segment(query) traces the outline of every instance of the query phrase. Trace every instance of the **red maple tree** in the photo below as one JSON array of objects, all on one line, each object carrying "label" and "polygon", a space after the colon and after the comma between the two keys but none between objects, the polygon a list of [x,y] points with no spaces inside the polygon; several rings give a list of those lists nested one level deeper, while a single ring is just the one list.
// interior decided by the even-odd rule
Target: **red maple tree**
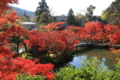
[{"label": "red maple tree", "polygon": [[[51,64],[39,64],[41,63],[36,64],[37,61],[39,61],[35,59],[34,61],[26,59],[21,59],[23,58],[19,57],[13,59],[13,55],[16,53],[10,51],[6,46],[7,46],[4,42],[11,36],[19,36],[17,37],[22,38],[25,33],[26,33],[25,29],[22,28],[22,27],[14,25],[11,26],[13,27],[7,28],[5,31],[1,31],[0,34],[0,80],[16,80],[16,77],[18,73],[27,74],[35,76],[38,76],[35,74],[41,74],[41,76],[42,76],[48,79],[48,80],[52,80],[53,77],[54,79],[54,74],[49,71],[53,69],[53,65]],[[18,20],[18,17],[17,17],[15,12],[5,16],[6,17],[2,17],[2,13],[9,8],[7,5],[9,3],[14,4],[12,3],[16,3],[19,1],[17,0],[2,0],[0,4],[0,17],[1,15],[0,20],[0,26],[2,30],[2,26],[7,22],[8,23],[14,23],[17,18]]]}]

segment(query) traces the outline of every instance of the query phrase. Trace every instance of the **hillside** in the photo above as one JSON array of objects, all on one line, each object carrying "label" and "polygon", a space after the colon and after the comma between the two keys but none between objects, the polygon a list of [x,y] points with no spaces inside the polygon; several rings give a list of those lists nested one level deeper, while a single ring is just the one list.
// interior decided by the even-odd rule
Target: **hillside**
[{"label": "hillside", "polygon": [[12,8],[16,11],[18,12],[18,16],[21,17],[21,16],[25,11],[29,17],[30,15],[30,18],[35,18],[35,16],[34,12],[23,9],[9,5],[8,6]]}]

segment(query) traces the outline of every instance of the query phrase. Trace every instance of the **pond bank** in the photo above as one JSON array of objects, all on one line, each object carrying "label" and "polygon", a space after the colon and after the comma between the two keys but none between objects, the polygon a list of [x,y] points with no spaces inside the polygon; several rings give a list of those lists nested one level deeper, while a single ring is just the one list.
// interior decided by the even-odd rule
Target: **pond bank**
[{"label": "pond bank", "polygon": [[87,46],[87,48],[80,50],[82,51],[77,51],[73,53],[73,59],[72,57],[69,61],[65,61],[59,64],[56,64],[54,68],[56,70],[54,71],[61,69],[59,68],[65,67],[69,65],[74,66],[76,68],[80,67],[81,65],[82,67],[82,62],[86,59],[88,59],[96,57],[99,62],[100,60],[101,66],[102,67],[107,67],[109,71],[110,70],[115,70],[114,64],[115,65],[117,61],[116,60],[116,55],[114,53],[110,52],[108,48],[102,48],[104,47],[99,48],[91,47],[88,48]]}]

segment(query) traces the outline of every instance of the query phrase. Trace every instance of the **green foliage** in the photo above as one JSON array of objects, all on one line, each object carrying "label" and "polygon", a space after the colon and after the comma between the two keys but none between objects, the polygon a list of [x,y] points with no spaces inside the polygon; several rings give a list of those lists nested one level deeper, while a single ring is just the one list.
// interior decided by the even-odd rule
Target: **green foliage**
[{"label": "green foliage", "polygon": [[21,43],[23,40],[23,38],[21,38],[18,36],[11,36],[9,40],[11,44],[12,43],[18,44]]},{"label": "green foliage", "polygon": [[[14,44],[16,46],[12,47],[15,48],[12,50],[16,49],[16,52],[19,53],[19,47],[20,43],[22,43],[24,39],[22,36],[22,38],[19,36],[10,36],[10,38],[8,39],[10,43]],[[26,44],[23,43],[25,47],[25,51],[27,51],[27,49]]]},{"label": "green foliage", "polygon": [[42,28],[42,25],[40,29],[39,27],[39,31],[43,33],[46,32],[46,29]]},{"label": "green foliage", "polygon": [[105,21],[109,20],[108,19],[108,12],[104,11],[102,13],[101,19]]},{"label": "green foliage", "polygon": [[87,20],[92,21],[94,19],[93,16],[93,12],[95,8],[95,6],[91,5],[87,8],[87,13],[84,15],[89,19]]},{"label": "green foliage", "polygon": [[38,22],[38,24],[43,25],[47,25],[49,23],[54,22],[53,16],[52,18],[49,13],[45,12],[43,12],[40,16],[40,18]]},{"label": "green foliage", "polygon": [[33,59],[32,55],[29,53],[24,53],[20,56],[24,59]]},{"label": "green foliage", "polygon": [[39,7],[38,5],[36,12],[35,10],[36,19],[37,23],[41,26],[43,25],[47,25],[47,24],[55,21],[55,18],[50,15],[49,5],[48,7],[47,4],[45,0],[41,0],[43,1],[39,2]]},{"label": "green foliage", "polygon": [[68,13],[67,21],[69,25],[75,25],[75,19],[73,9],[72,11],[71,7]]},{"label": "green foliage", "polygon": [[[74,68],[73,66],[69,66],[61,69],[60,70],[59,72],[56,72],[55,77],[53,80],[119,80],[120,78],[120,73],[119,75],[120,71],[120,64],[116,65],[116,69],[117,67],[116,71],[110,70],[108,72],[108,69],[107,71],[105,67],[103,68],[100,67],[100,63],[99,60],[98,62],[96,58],[92,58],[88,60],[84,60],[84,61],[81,67],[79,68]],[[19,74],[15,77],[17,77],[17,80],[46,80],[44,77],[39,75],[40,76],[32,76],[23,74]]]},{"label": "green foliage", "polygon": [[77,13],[77,15],[75,15],[75,26],[84,26],[84,24],[87,20],[87,18],[85,17],[86,16],[80,13]]},{"label": "green foliage", "polygon": [[120,13],[119,15],[120,11],[120,0],[114,0],[116,1],[112,2],[110,6],[106,9],[102,15],[103,20],[106,20],[109,24],[116,25],[120,25]]},{"label": "green foliage", "polygon": [[5,14],[4,12],[2,15],[4,18],[4,16],[9,14],[13,12],[15,12],[15,10],[13,9],[8,9]]},{"label": "green foliage", "polygon": [[[67,66],[69,67],[62,68],[59,73],[58,71],[55,75],[55,80],[75,80],[75,78],[77,78],[79,79],[80,75],[81,72],[77,69],[73,69],[75,68],[71,66]],[[78,79],[76,79],[76,80],[77,80]]]},{"label": "green foliage", "polygon": [[40,1],[38,5],[40,6],[38,6],[36,11],[35,12],[36,17],[37,19],[37,23],[39,21],[40,17],[40,15],[44,12],[48,13],[49,14],[50,13],[49,8],[49,7],[46,2],[45,0],[41,0],[41,3]]},{"label": "green foliage", "polygon": [[109,24],[120,25],[120,17],[119,10],[115,10],[114,12],[110,14],[108,20]]},{"label": "green foliage", "polygon": [[117,70],[115,71],[109,70],[111,71],[107,71],[105,67],[104,68],[100,68],[100,62],[95,59],[97,58],[91,58],[93,59],[86,60],[84,61],[82,67],[78,68],[73,68],[75,67],[70,66],[63,68],[58,72],[55,74],[55,79],[53,80],[119,80],[120,78],[120,73],[119,75],[120,69],[120,65],[118,65],[116,66]]},{"label": "green foliage", "polygon": [[18,78],[15,80],[45,80],[45,78],[41,76],[32,76],[28,75],[18,74],[16,78]]},{"label": "green foliage", "polygon": [[84,19],[84,15],[80,14],[77,14],[75,17],[76,22],[76,26],[81,26],[82,20]]},{"label": "green foliage", "polygon": [[26,22],[24,21],[30,22],[30,16],[27,16],[26,12],[25,11],[21,18],[21,22]]}]

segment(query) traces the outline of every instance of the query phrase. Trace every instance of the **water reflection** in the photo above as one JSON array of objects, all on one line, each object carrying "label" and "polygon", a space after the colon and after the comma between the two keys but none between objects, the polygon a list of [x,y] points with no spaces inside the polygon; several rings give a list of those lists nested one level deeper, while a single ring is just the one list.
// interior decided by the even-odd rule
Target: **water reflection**
[{"label": "water reflection", "polygon": [[[54,69],[53,72],[59,71],[61,68],[69,66],[73,66],[68,62],[72,62],[74,57],[75,56],[71,56],[71,57],[63,62],[62,62],[58,64],[54,65]],[[74,65],[73,67],[75,67]]]},{"label": "water reflection", "polygon": [[77,68],[81,66],[84,59],[86,59],[87,56],[83,55],[84,56],[76,56],[72,59],[74,60],[70,62],[69,63]]},{"label": "water reflection", "polygon": [[[108,50],[110,49],[98,48],[87,48],[82,50],[78,52],[76,52],[73,56],[69,57],[71,58],[63,62],[56,65],[55,64],[54,71],[59,71],[60,68],[65,67],[69,65],[74,66],[76,68],[80,67],[81,66],[82,66],[83,61],[86,59],[92,59],[90,58],[96,57],[98,61],[99,60],[101,63],[101,67],[106,67],[110,70],[115,70],[114,64],[115,65],[117,61],[116,60],[116,55],[113,53]],[[23,49],[19,50],[21,51],[25,50]]]},{"label": "water reflection", "polygon": [[80,51],[74,55],[73,61],[69,62],[69,63],[77,68],[81,66],[83,61],[85,60],[83,59],[89,59],[94,57],[98,58],[96,59],[99,60],[101,63],[101,67],[106,67],[110,70],[115,70],[114,64],[115,65],[117,61],[116,60],[116,55],[115,54],[110,52],[108,49],[96,48],[88,48],[90,49],[85,49],[81,51]]}]

